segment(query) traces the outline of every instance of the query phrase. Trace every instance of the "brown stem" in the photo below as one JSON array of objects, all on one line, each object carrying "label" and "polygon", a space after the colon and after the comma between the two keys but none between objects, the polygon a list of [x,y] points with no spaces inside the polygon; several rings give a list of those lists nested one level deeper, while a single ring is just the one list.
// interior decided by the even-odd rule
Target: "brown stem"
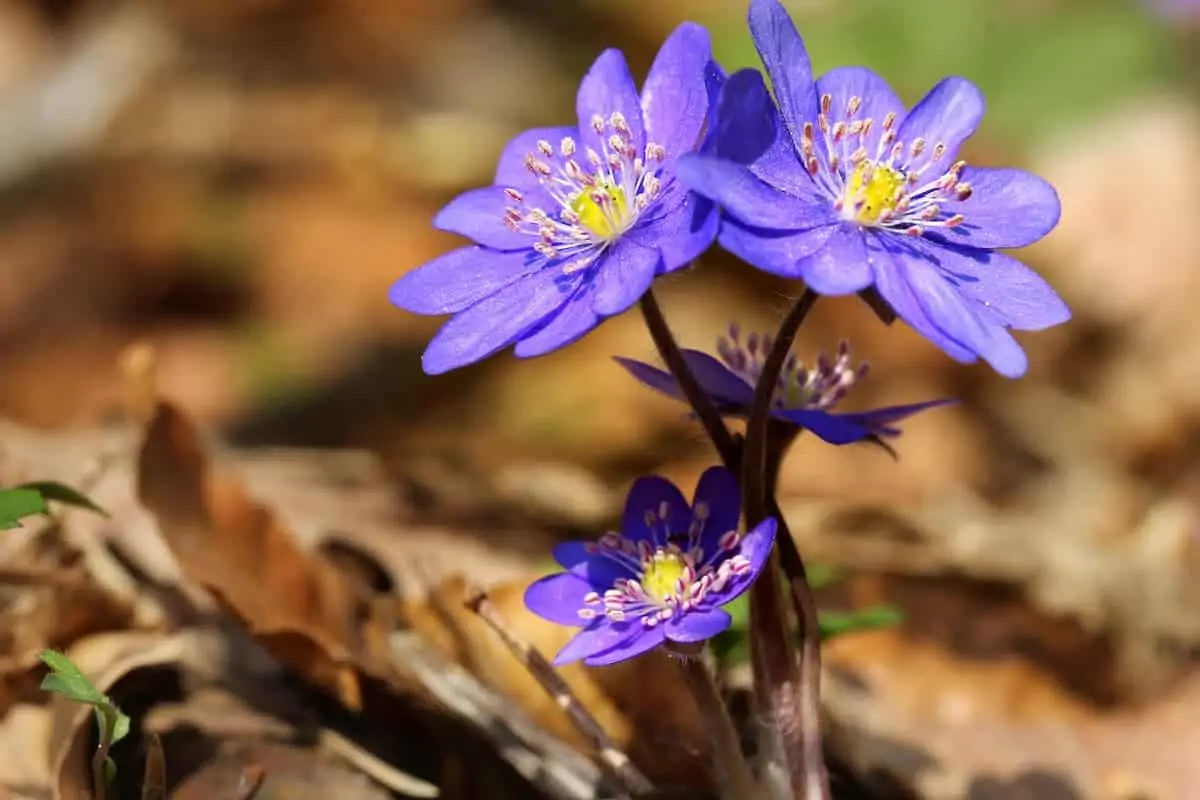
[{"label": "brown stem", "polygon": [[820,727],[820,678],[821,638],[816,601],[809,583],[803,562],[776,500],[772,481],[768,502],[768,513],[778,520],[777,541],[781,565],[789,580],[793,608],[798,620],[800,637],[798,698],[797,712],[802,762],[805,766],[804,799],[809,800],[825,800],[830,797],[827,772],[825,768]]},{"label": "brown stem", "polygon": [[807,288],[785,317],[764,362],[757,385],[745,433],[745,441],[742,457],[742,489],[748,529],[766,519],[768,433],[771,408],[778,380],[795,339],[796,333],[816,302],[818,294]]},{"label": "brown stem", "polygon": [[711,755],[719,794],[722,800],[746,800],[758,796],[755,783],[743,756],[739,737],[711,672],[700,658],[694,657],[679,658],[682,673],[695,701],[713,747]]},{"label": "brown stem", "polygon": [[93,754],[91,766],[93,785],[94,800],[105,800],[107,793],[107,777],[105,768],[111,743],[107,733],[102,733],[99,744]]},{"label": "brown stem", "polygon": [[[756,695],[761,712],[768,715],[771,739],[766,744],[771,755],[781,756],[789,775],[792,795],[800,800],[821,800],[830,797],[820,742],[819,717],[812,712],[819,711],[819,629],[815,624],[816,610],[795,546],[773,500],[773,483],[783,451],[769,461],[770,413],[777,383],[797,331],[817,300],[817,294],[808,288],[785,317],[763,364],[747,426],[741,464],[741,481],[746,529],[753,528],[774,511],[780,522],[778,544],[750,591],[750,640]],[[792,602],[802,627],[802,646],[798,655],[786,615],[780,578],[781,554],[787,552]]]},{"label": "brown stem", "polygon": [[641,297],[640,305],[647,327],[663,362],[679,386],[689,404],[699,419],[723,462],[727,465],[735,463],[738,449],[718,410],[690,370],[651,289]]}]

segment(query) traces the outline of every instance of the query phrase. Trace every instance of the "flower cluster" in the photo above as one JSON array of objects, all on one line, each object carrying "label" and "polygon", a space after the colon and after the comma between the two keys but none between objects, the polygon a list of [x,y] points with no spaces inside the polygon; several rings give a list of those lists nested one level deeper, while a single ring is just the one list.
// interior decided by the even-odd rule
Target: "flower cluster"
[{"label": "flower cluster", "polygon": [[[1024,170],[969,165],[960,152],[983,118],[984,96],[967,78],[946,77],[909,109],[879,75],[861,67],[840,67],[816,77],[797,29],[778,0],[749,0],[748,26],[766,73],[746,69],[727,76],[714,60],[707,30],[685,22],[664,43],[639,91],[620,51],[601,53],[578,87],[575,125],[534,129],[516,136],[502,152],[492,185],[457,196],[435,217],[434,225],[472,242],[407,273],[391,287],[391,302],[414,313],[450,316],[423,353],[423,370],[434,375],[477,362],[510,347],[520,359],[563,349],[609,318],[640,302],[668,371],[638,360],[616,359],[635,379],[661,393],[690,403],[729,466],[740,460],[721,417],[749,418],[744,448],[761,456],[767,431],[783,431],[783,446],[770,451],[776,459],[802,430],[834,445],[896,437],[901,421],[948,399],[846,412],[839,405],[868,374],[847,343],[807,364],[775,343],[793,341],[794,327],[776,336],[730,330],[712,354],[676,346],[651,294],[654,279],[689,265],[715,244],[756,269],[804,283],[805,297],[860,295],[888,322],[898,318],[953,359],[966,363],[982,360],[1003,376],[1017,378],[1027,371],[1027,356],[1012,332],[1040,330],[1069,320],[1070,310],[1047,283],[1005,250],[1035,243],[1057,224],[1061,206],[1053,186]],[[564,571],[535,582],[525,595],[528,608],[554,622],[583,628],[556,659],[606,665],[663,644],[703,642],[730,625],[722,606],[748,588],[767,560],[782,522],[742,508],[737,477],[717,466],[703,475],[691,504],[663,478],[640,478],[630,491],[621,529],[591,543],[567,542],[554,553]],[[738,534],[742,512],[751,530]]]}]

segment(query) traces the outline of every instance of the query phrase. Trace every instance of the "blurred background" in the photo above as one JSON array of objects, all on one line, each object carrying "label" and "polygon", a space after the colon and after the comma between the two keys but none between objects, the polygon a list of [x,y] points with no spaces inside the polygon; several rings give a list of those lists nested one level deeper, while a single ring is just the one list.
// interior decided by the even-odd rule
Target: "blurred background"
[{"label": "blurred background", "polygon": [[[569,350],[523,363],[505,354],[437,379],[420,373],[420,352],[441,321],[400,312],[386,300],[392,281],[459,242],[430,228],[430,217],[454,194],[489,181],[503,143],[522,129],[571,121],[577,80],[605,46],[624,50],[639,81],[665,35],[685,18],[707,24],[726,69],[756,65],[740,0],[158,0],[7,0],[0,16],[0,415],[27,426],[67,431],[103,425],[124,403],[117,356],[133,340],[155,345],[162,391],[235,446],[364,447],[382,456],[390,478],[428,519],[468,526],[534,564],[550,539],[603,525],[632,476],[653,469],[690,485],[712,456],[681,408],[630,381],[609,356],[654,357],[636,311],[610,321]],[[848,337],[873,373],[846,403],[849,409],[953,396],[963,402],[907,422],[897,464],[875,448],[798,445],[783,471],[781,500],[805,555],[844,574],[824,595],[829,608],[893,602],[909,615],[902,627],[842,638],[827,647],[830,738],[861,773],[885,772],[922,796],[1200,798],[1200,777],[1186,754],[1200,752],[1200,588],[1200,314],[1200,41],[1189,19],[1129,0],[797,0],[789,4],[819,71],[845,63],[874,67],[910,105],[944,74],[962,74],[983,87],[990,111],[963,156],[973,163],[1022,166],[1049,178],[1063,197],[1062,225],[1023,255],[1068,299],[1076,319],[1056,330],[1021,337],[1032,357],[1029,377],[1007,382],[983,366],[959,366],[899,324],[887,329],[855,299],[822,301],[799,340],[803,359]],[[734,319],[750,330],[775,326],[798,289],[740,266],[714,251],[698,269],[659,282],[664,308],[683,345],[707,349]]]}]

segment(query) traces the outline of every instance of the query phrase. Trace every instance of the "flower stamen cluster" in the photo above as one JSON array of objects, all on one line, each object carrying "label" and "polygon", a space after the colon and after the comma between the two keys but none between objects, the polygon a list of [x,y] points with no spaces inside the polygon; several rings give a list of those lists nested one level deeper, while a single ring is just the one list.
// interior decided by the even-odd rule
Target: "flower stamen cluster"
[{"label": "flower stamen cluster", "polygon": [[[612,531],[587,548],[590,553],[617,562],[637,577],[616,579],[612,588],[602,593],[592,592],[584,597],[584,607],[578,610],[579,619],[590,621],[602,614],[615,623],[638,618],[645,627],[652,627],[699,607],[711,592],[721,593],[733,577],[747,574],[753,567],[743,555],[735,553],[738,541],[737,530],[729,531],[721,535],[713,552],[707,554],[700,541],[705,519],[698,513],[685,537],[669,536],[666,542],[632,541]],[[647,513],[649,526],[656,521],[665,522],[665,515],[654,521],[652,511]],[[686,547],[680,547],[679,538],[686,538]]]},{"label": "flower stamen cluster", "polygon": [[[816,126],[811,121],[803,125],[799,154],[805,168],[821,188],[832,198],[834,211],[844,220],[870,227],[886,228],[912,236],[921,236],[930,228],[954,228],[966,221],[963,213],[944,214],[939,204],[949,200],[966,201],[973,192],[972,184],[961,180],[966,161],[958,160],[933,180],[923,180],[926,173],[946,155],[947,145],[939,141],[930,146],[926,139],[918,136],[908,143],[897,139],[897,113],[889,110],[882,119],[878,137],[873,137],[877,123],[872,117],[858,118],[864,103],[860,96],[854,94],[843,104],[835,107],[833,95],[821,94]],[[823,147],[817,147],[818,131]]]},{"label": "flower stamen cluster", "polygon": [[534,236],[533,249],[547,260],[566,260],[561,269],[568,275],[586,268],[594,258],[631,228],[658,197],[662,188],[661,166],[666,154],[662,146],[650,141],[639,150],[625,116],[613,111],[607,119],[597,114],[591,118],[590,124],[600,143],[600,150],[587,146],[580,155],[579,144],[573,136],[564,136],[556,147],[547,140],[537,140],[535,151],[524,155],[524,166],[536,179],[555,205],[549,209],[529,204],[523,191],[512,187],[505,188],[505,195],[510,203],[504,210],[504,223],[511,231]]},{"label": "flower stamen cluster", "polygon": [[[819,354],[815,366],[809,367],[793,353],[789,354],[777,382],[772,401],[773,407],[780,410],[801,408],[825,411],[830,410],[846,397],[855,384],[867,376],[870,368],[866,361],[854,366],[851,344],[843,339],[838,346],[835,359],[831,360],[823,353]],[[773,344],[773,338],[768,334],[749,333],[743,345],[739,326],[732,324],[727,335],[719,338],[717,344],[717,353],[726,367],[752,387],[757,385],[767,355]]]}]

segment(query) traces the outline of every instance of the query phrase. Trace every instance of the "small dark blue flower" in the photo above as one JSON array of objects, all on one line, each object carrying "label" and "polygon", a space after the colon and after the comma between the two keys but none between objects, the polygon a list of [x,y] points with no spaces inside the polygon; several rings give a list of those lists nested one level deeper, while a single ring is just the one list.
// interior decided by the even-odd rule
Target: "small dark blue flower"
[{"label": "small dark blue flower", "polygon": [[845,295],[874,287],[901,318],[955,359],[968,364],[980,356],[1002,374],[1013,378],[1027,371],[1026,355],[1007,329],[1038,330],[1067,321],[1071,312],[1050,287],[1026,266],[996,249],[1027,246],[1046,235],[1059,220],[1060,206],[1056,192],[1046,181],[1020,170],[970,167],[956,158],[961,144],[974,132],[984,113],[984,98],[973,84],[958,76],[944,79],[908,111],[881,77],[864,68],[837,68],[814,80],[804,43],[778,0],[751,0],[750,30],[774,88],[776,106],[757,72],[747,70],[731,76],[722,95],[716,153],[682,158],[678,172],[686,184],[723,205],[727,220],[719,237],[723,247],[765,271],[801,280],[821,295]]},{"label": "small dark blue flower", "polygon": [[514,344],[517,357],[539,356],[574,342],[606,318],[624,312],[645,293],[656,275],[682,268],[706,249],[715,238],[719,221],[713,203],[685,189],[675,176],[676,159],[703,146],[715,126],[709,117],[724,76],[713,60],[707,30],[686,22],[669,37],[653,64],[640,96],[621,52],[612,49],[602,54],[582,81],[577,100],[579,126],[529,130],[510,142],[501,156],[493,186],[472,190],[456,198],[435,217],[435,227],[471,238],[476,245],[455,250],[412,271],[393,285],[389,299],[399,307],[420,314],[454,314],[429,344],[423,358],[424,371],[434,375],[474,362]]},{"label": "small dark blue flower", "polygon": [[580,660],[591,666],[609,665],[644,653],[666,642],[693,643],[705,641],[729,628],[732,620],[722,607],[744,592],[762,569],[773,545],[777,524],[772,517],[739,537],[740,493],[735,476],[723,467],[712,467],[701,476],[691,505],[671,482],[656,476],[638,478],[627,496],[621,532],[608,532],[597,542],[565,542],[554,549],[555,560],[566,570],[540,579],[527,588],[524,600],[530,610],[551,622],[584,628],[553,659],[556,666]]},{"label": "small dark blue flower", "polygon": [[[833,409],[867,373],[867,363],[853,365],[850,345],[843,341],[839,346],[836,359],[831,361],[821,355],[813,367],[806,367],[793,353],[788,357],[773,396],[772,417],[811,431],[826,442],[837,445],[849,444],[867,439],[899,436],[901,432],[896,423],[918,412],[955,401],[946,399],[882,408],[864,412],[833,413]],[[772,342],[770,335],[748,334],[744,346],[737,326],[731,326],[729,336],[718,339],[717,351],[720,360],[698,350],[682,349],[683,356],[696,379],[721,413],[730,416],[746,418],[750,415],[757,383]],[[617,357],[617,361],[642,383],[676,399],[686,400],[675,379],[667,372],[639,361]]]}]

